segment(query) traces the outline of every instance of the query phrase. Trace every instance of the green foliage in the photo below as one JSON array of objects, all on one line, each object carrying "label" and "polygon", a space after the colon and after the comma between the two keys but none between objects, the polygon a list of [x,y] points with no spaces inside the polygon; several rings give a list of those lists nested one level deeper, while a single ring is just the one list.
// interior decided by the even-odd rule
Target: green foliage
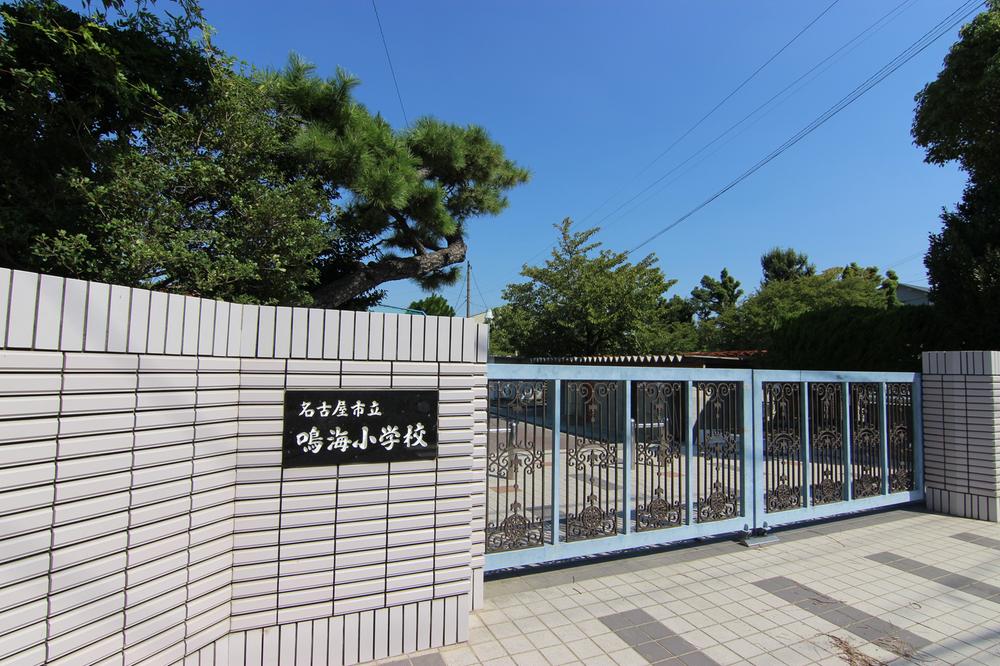
[{"label": "green foliage", "polygon": [[571,221],[567,218],[559,225],[560,241],[544,266],[524,267],[520,273],[530,281],[511,284],[502,292],[507,304],[494,310],[495,317],[491,330],[492,353],[526,356],[557,356],[644,353],[654,351],[654,345],[661,344],[664,333],[662,326],[669,317],[690,318],[690,311],[682,303],[664,298],[673,282],[665,279],[652,254],[634,264],[629,262],[625,254],[599,248],[601,244],[590,240],[599,229],[571,232]]},{"label": "green foliage", "polygon": [[930,236],[930,246],[925,259],[934,305],[952,319],[964,322],[961,329],[945,348],[995,348],[1000,341],[1000,319],[995,315],[1000,309],[1000,3],[992,0],[988,9],[962,28],[960,40],[953,45],[936,80],[927,85],[916,97],[917,106],[912,131],[916,144],[926,149],[926,161],[937,165],[956,160],[970,177],[963,198],[955,210],[942,212],[942,231]]},{"label": "green foliage", "polygon": [[815,274],[815,266],[810,263],[806,254],[798,252],[791,248],[781,248],[775,247],[763,255],[760,260],[763,273],[762,285],[775,281],[786,281]]},{"label": "green foliage", "polygon": [[341,234],[370,239],[366,246],[377,266],[369,266],[362,257],[326,263],[321,286],[316,292],[318,302],[334,306],[359,293],[355,278],[363,275],[362,286],[369,289],[389,279],[413,278],[426,290],[454,283],[458,275],[458,265],[464,258],[465,224],[474,217],[500,214],[509,203],[505,192],[528,179],[528,172],[511,161],[481,127],[451,125],[432,118],[420,118],[409,128],[397,133],[378,115],[373,115],[350,97],[357,81],[342,71],[326,81],[316,76],[313,66],[293,56],[284,71],[266,77],[281,110],[302,120],[301,129],[292,140],[292,156],[302,170],[319,177],[327,188],[348,202],[336,211],[335,224]]},{"label": "green foliage", "polygon": [[408,309],[419,310],[429,315],[454,317],[456,313],[454,308],[448,302],[444,297],[438,294],[433,294],[425,298],[411,302]]},{"label": "green foliage", "polygon": [[73,180],[83,178],[93,183],[105,183],[115,174],[108,164],[140,141],[142,130],[159,124],[172,110],[197,106],[204,97],[210,81],[211,50],[189,38],[191,31],[200,25],[200,12],[189,2],[180,3],[181,11],[162,19],[142,2],[132,11],[126,11],[125,2],[109,0],[90,16],[80,15],[54,0],[28,0],[0,5],[0,183],[0,263],[23,269],[42,269],[33,250],[38,234],[58,235],[60,229],[71,238],[87,230],[86,200]]},{"label": "green foliage", "polygon": [[1000,266],[1000,189],[975,186],[966,189],[964,197],[955,210],[942,213],[943,227],[940,233],[931,235],[929,249],[924,261],[928,270],[935,306],[954,320],[964,323],[946,349],[995,348],[1000,344]]},{"label": "green foliage", "polygon": [[173,114],[160,125],[146,131],[143,143],[108,160],[111,179],[99,183],[80,176],[70,182],[88,204],[86,233],[43,234],[36,239],[36,252],[48,270],[112,283],[135,285],[242,302],[309,303],[309,289],[319,281],[315,257],[328,247],[328,228],[321,219],[332,211],[318,179],[302,177],[292,179],[279,167],[296,126],[291,119],[269,113],[270,101],[259,86],[222,65],[217,67],[205,102],[190,110]]},{"label": "green foliage", "polygon": [[961,29],[960,38],[952,47],[937,78],[916,95],[916,108],[912,131],[916,144],[926,149],[926,161],[935,165],[957,160],[974,182],[997,181],[1000,177],[1000,60],[1000,2],[990,0],[989,7]]},{"label": "green foliage", "polygon": [[932,306],[903,306],[886,309],[845,305],[810,311],[782,323],[772,334],[772,344],[765,361],[768,367],[784,369],[836,370],[921,371],[921,352],[948,348],[954,332],[945,318]]},{"label": "green foliage", "polygon": [[234,70],[232,60],[192,36],[208,34],[196,0],[177,0],[180,12],[152,11],[147,0],[104,0],[86,17],[53,0],[27,0],[0,5],[0,168],[0,265],[238,301],[365,308],[384,296],[379,286],[391,280],[412,279],[429,289],[454,281],[466,251],[464,235],[470,219],[500,213],[507,205],[506,192],[529,177],[479,126],[455,126],[425,117],[399,132],[351,97],[358,81],[341,70],[326,80],[296,56],[282,72],[244,74]]},{"label": "green foliage", "polygon": [[719,281],[705,274],[700,281],[700,286],[693,289],[691,293],[691,302],[698,317],[703,320],[720,315],[736,306],[739,299],[744,293],[740,286],[740,282],[736,280],[728,273],[728,269],[722,268]]},{"label": "green foliage", "polygon": [[886,292],[892,288],[892,282],[882,277],[875,267],[863,268],[853,264],[845,268],[835,267],[818,274],[790,280],[773,280],[764,284],[737,308],[731,308],[720,315],[714,322],[714,330],[703,330],[703,337],[714,347],[726,349],[773,349],[778,342],[773,336],[779,328],[804,315],[833,308],[852,307],[885,310],[890,300]]}]

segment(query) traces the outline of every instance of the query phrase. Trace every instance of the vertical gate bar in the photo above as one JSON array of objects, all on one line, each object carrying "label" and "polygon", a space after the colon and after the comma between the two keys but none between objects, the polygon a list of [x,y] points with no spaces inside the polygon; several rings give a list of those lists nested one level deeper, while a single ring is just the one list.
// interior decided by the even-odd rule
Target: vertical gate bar
[{"label": "vertical gate bar", "polygon": [[810,507],[812,503],[812,491],[811,446],[811,438],[809,424],[809,382],[801,382],[800,387],[800,433],[802,444],[801,464],[803,491],[802,499],[804,507]]},{"label": "vertical gate bar", "polygon": [[561,492],[561,438],[562,380],[554,379],[554,410],[552,444],[551,486],[552,544],[557,545],[560,541],[560,514]]},{"label": "vertical gate bar", "polygon": [[887,382],[880,382],[878,387],[879,395],[879,421],[880,443],[881,465],[881,494],[886,495],[890,494],[889,475],[889,464],[887,407],[888,399]]},{"label": "vertical gate bar", "polygon": [[632,386],[631,380],[625,380],[624,403],[625,407],[623,420],[625,429],[624,438],[624,459],[623,482],[624,486],[623,497],[623,508],[624,534],[628,535],[632,533],[631,509],[634,503],[633,474],[633,459],[632,396],[631,392]]},{"label": "vertical gate bar", "polygon": [[843,458],[844,474],[843,481],[844,499],[848,501],[852,500],[853,490],[852,485],[853,481],[851,464],[852,432],[851,393],[849,382],[842,382],[842,388],[843,414],[843,449],[842,454]]},{"label": "vertical gate bar", "polygon": [[685,524],[694,524],[694,493],[697,486],[694,481],[695,468],[695,441],[696,435],[695,431],[697,418],[694,382],[688,379],[685,383],[687,402],[684,417],[685,447],[685,462],[686,466],[685,477]]},{"label": "vertical gate bar", "polygon": [[[743,487],[744,516],[750,519],[754,529],[764,528],[765,520],[764,502],[765,498],[765,473],[763,425],[764,412],[763,403],[764,396],[763,382],[756,379],[755,373],[751,370],[748,391],[744,380],[744,426],[743,449],[744,480]],[[758,418],[758,405],[760,409]]]},{"label": "vertical gate bar", "polygon": [[914,490],[924,493],[924,461],[922,407],[922,375],[918,375],[915,379],[912,386],[911,410],[913,441],[913,462]]}]

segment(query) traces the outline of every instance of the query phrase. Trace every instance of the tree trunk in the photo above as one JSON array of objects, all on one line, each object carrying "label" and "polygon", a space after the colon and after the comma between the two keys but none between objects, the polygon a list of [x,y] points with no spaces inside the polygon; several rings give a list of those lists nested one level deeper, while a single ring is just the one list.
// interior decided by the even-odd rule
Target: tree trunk
[{"label": "tree trunk", "polygon": [[450,240],[447,247],[429,253],[402,258],[394,257],[364,264],[359,262],[354,271],[332,282],[320,286],[313,293],[316,305],[323,307],[336,307],[386,282],[414,278],[448,266],[461,263],[465,259],[467,248],[463,238]]}]

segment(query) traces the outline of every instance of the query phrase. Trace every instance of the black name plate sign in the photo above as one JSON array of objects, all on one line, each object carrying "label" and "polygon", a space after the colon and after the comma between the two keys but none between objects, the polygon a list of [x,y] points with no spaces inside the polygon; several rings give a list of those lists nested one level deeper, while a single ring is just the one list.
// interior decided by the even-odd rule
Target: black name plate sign
[{"label": "black name plate sign", "polygon": [[289,390],[285,392],[282,467],[328,466],[353,463],[400,461],[437,458],[438,390],[342,390]]}]

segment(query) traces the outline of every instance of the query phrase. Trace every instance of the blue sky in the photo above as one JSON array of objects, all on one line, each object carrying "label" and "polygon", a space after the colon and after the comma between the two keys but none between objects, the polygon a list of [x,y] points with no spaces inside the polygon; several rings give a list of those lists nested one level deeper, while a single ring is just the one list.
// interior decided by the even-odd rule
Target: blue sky
[{"label": "blue sky", "polygon": [[[899,4],[901,0],[842,0],[717,112],[645,172],[638,173],[829,4],[831,0],[746,2],[697,1],[495,0],[489,2],[380,0],[378,7],[409,119],[428,114],[453,123],[482,125],[533,178],[510,194],[510,208],[498,217],[474,220],[469,226],[470,259],[478,288],[473,288],[473,312],[498,305],[503,286],[516,279],[523,264],[543,262],[556,236],[552,225],[569,216],[585,227],[601,225],[599,239],[613,249],[628,250],[691,209],[803,127],[962,4],[959,0],[908,0],[890,23],[846,53],[743,132],[713,148],[613,215],[607,215]],[[957,168],[925,165],[910,136],[914,94],[935,77],[957,30],[948,34],[825,125],[718,200],[641,250],[657,254],[663,273],[679,282],[670,292],[687,295],[705,273],[716,275],[725,266],[751,291],[760,281],[759,255],[775,245],[806,251],[819,269],[851,262],[895,268],[904,282],[927,284],[922,262],[928,234],[939,229],[939,210],[959,200],[965,178]],[[316,64],[321,74],[330,74],[339,65],[362,79],[357,98],[399,128],[404,124],[370,0],[204,1],[217,45],[258,67],[280,67],[293,50]],[[403,306],[423,294],[411,283],[390,283],[385,303]],[[449,302],[464,304],[464,285],[442,290]]]}]

